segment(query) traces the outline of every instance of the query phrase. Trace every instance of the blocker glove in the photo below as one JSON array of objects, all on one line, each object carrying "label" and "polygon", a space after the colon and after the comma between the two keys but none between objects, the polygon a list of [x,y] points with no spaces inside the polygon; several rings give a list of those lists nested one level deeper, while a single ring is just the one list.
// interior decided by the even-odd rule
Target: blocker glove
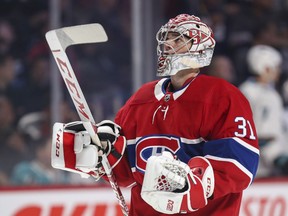
[{"label": "blocker glove", "polygon": [[115,123],[109,120],[105,120],[96,125],[97,130],[97,134],[101,142],[101,147],[100,147],[93,143],[89,134],[85,129],[82,122],[80,121],[71,122],[66,124],[60,123],[55,123],[53,127],[52,147],[51,156],[51,161],[52,167],[68,171],[77,173],[86,178],[92,176],[97,180],[106,173],[105,172],[101,163],[103,154],[106,154],[112,169],[116,166],[122,157],[126,146],[126,141],[125,137],[119,134],[121,127]]}]

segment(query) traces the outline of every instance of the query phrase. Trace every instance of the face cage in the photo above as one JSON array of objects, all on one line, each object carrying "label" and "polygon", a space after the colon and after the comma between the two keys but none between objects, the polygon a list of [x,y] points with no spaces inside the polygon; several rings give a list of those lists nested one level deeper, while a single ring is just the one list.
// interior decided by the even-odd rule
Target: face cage
[{"label": "face cage", "polygon": [[[174,33],[179,34],[178,36],[170,40],[169,38],[167,41],[167,39],[169,32],[170,31],[165,31],[163,34],[162,31],[159,31],[156,36],[157,42],[158,42],[157,49],[157,55],[159,56],[166,57],[170,55],[184,55],[191,54],[190,50],[194,40],[193,39],[188,37],[183,34],[176,32]],[[172,41],[177,41],[180,40],[184,43],[182,43],[177,47],[173,47],[173,46],[168,43]],[[181,48],[186,47],[187,52],[185,53],[177,53]],[[165,48],[169,47],[169,55],[167,50],[166,52],[165,49]],[[173,33],[172,30],[171,33]]]},{"label": "face cage", "polygon": [[[193,44],[195,38],[190,38],[186,36],[185,32],[189,32],[189,29],[184,28],[183,26],[171,25],[167,26],[167,24],[160,28],[156,35],[156,39],[158,43],[157,48],[158,61],[157,76],[168,76],[175,75],[178,71],[186,69],[197,68],[208,66],[210,64],[214,51],[214,47],[210,48],[203,49],[198,51],[191,51],[192,46],[194,46],[193,50],[198,50],[200,44]],[[167,37],[169,32],[174,32],[180,35],[172,40],[180,39],[186,42],[181,46],[174,48],[166,43]],[[176,52],[184,46],[188,47],[186,53],[178,53]],[[169,53],[165,52],[164,47],[168,46],[174,51]],[[197,35],[194,36],[196,39]],[[189,38],[189,40],[186,39]]]}]

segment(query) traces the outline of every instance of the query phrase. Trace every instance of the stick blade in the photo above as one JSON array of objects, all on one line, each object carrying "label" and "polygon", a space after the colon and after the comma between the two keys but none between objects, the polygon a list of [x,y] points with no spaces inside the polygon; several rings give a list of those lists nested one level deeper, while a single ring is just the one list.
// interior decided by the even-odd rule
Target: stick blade
[{"label": "stick blade", "polygon": [[55,41],[59,41],[61,45],[64,50],[68,47],[72,45],[94,43],[106,42],[108,39],[107,35],[102,25],[98,23],[94,23],[90,24],[78,25],[75,26],[65,27],[49,31],[46,34],[46,39],[51,49],[57,49],[59,45],[58,43],[55,43]]}]

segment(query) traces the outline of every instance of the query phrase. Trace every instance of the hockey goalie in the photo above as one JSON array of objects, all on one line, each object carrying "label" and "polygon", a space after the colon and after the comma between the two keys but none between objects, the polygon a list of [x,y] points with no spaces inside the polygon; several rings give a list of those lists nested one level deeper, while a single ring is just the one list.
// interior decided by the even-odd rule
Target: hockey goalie
[{"label": "hockey goalie", "polygon": [[240,91],[236,87],[221,79],[200,74],[200,69],[210,64],[215,46],[212,30],[196,16],[184,14],[180,14],[161,27],[156,36],[158,44],[157,48],[158,60],[157,75],[161,78],[143,85],[126,103],[119,111],[115,117],[115,121],[105,120],[95,125],[102,147],[95,145],[81,121],[66,123],[55,123],[53,130],[52,157],[52,167],[78,173],[82,176],[107,179],[102,163],[102,156],[106,155],[119,185],[131,188],[131,194],[129,216],[185,215],[194,216],[237,216],[239,212],[243,190],[250,186],[256,174],[259,157],[259,152],[257,136],[249,103]]}]

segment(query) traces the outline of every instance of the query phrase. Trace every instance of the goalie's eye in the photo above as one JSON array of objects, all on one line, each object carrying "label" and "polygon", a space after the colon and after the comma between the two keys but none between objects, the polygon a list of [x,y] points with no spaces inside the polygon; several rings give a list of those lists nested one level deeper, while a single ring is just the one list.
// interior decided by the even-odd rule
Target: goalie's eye
[{"label": "goalie's eye", "polygon": [[169,40],[175,40],[180,38],[180,34],[176,32],[168,32],[167,36],[166,41]]}]

